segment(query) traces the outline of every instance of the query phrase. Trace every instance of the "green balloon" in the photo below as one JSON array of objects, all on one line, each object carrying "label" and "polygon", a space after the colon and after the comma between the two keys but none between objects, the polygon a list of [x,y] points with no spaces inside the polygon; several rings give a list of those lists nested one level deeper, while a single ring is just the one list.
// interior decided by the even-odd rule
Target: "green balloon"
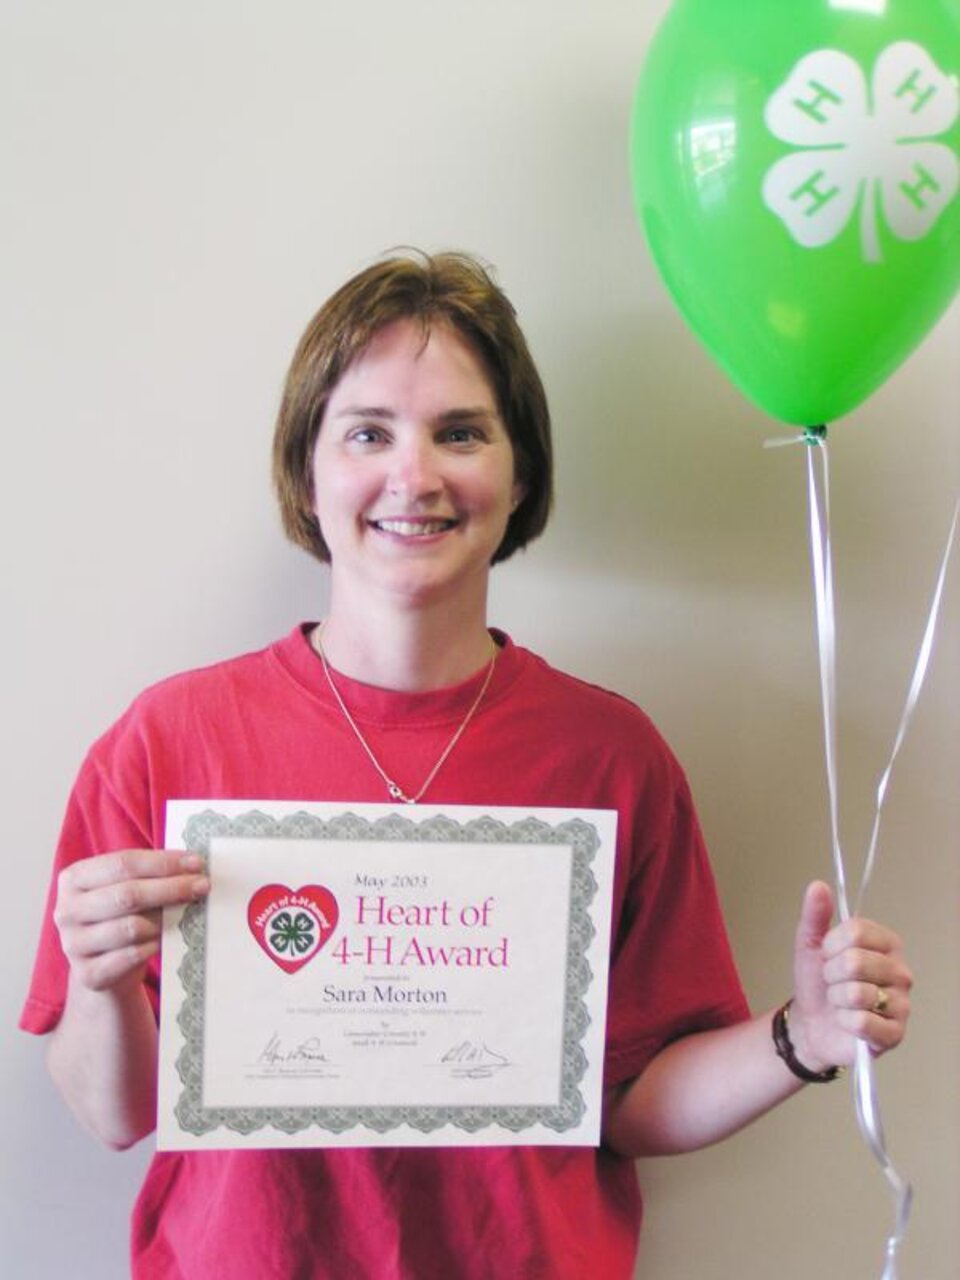
[{"label": "green balloon", "polygon": [[636,208],[654,260],[685,318],[736,385],[775,418],[802,425],[824,424],[848,412],[875,390],[913,350],[950,304],[960,279],[960,0],[676,0],[651,45],[636,95],[631,134],[631,169]]}]

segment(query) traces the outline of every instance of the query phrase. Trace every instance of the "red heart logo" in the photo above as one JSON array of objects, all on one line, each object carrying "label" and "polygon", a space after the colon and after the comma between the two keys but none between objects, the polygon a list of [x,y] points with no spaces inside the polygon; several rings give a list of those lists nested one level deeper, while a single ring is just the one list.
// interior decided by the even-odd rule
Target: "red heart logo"
[{"label": "red heart logo", "polygon": [[295,891],[282,884],[269,884],[253,893],[248,906],[248,924],[260,947],[280,968],[289,973],[294,973],[315,957],[335,930],[339,916],[339,908],[335,897],[326,887],[307,884]]}]

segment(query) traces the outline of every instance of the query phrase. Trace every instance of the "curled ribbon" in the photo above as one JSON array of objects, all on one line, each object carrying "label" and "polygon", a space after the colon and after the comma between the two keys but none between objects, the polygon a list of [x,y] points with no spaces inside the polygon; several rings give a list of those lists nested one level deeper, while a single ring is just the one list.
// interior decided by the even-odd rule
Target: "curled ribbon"
[{"label": "curled ribbon", "polygon": [[[807,443],[807,464],[811,553],[814,587],[827,781],[834,871],[839,913],[844,921],[851,916],[844,859],[839,834],[839,798],[836,732],[836,623],[830,526],[829,462],[825,427],[812,427],[801,435],[772,444]],[[873,1061],[868,1045],[861,1041],[858,1045],[852,1077],[855,1112],[861,1133],[893,1192],[896,1208],[895,1226],[886,1243],[886,1260],[882,1280],[897,1280],[897,1253],[906,1233],[912,1205],[912,1188],[895,1167],[887,1151]],[[874,822],[860,883],[855,897],[854,911],[859,912],[875,868],[882,811],[892,770],[914,711],[928,670],[951,552],[956,538],[960,507],[957,501],[924,632],[890,757],[878,783]]]}]

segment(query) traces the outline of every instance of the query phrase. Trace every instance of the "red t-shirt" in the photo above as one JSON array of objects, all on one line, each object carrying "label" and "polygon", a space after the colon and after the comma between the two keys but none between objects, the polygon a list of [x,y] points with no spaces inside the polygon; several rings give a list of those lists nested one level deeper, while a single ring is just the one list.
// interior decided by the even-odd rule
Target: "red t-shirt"
[{"label": "red t-shirt", "polygon": [[[633,1163],[602,1148],[491,1148],[201,1151],[155,1154],[132,1216],[132,1270],[134,1277],[251,1280],[617,1280],[632,1275],[641,1210]],[[609,1086],[636,1076],[663,1045],[682,1034],[741,1020],[748,1011],[732,960],[700,832],[683,773],[648,718],[629,701],[561,673],[501,635],[502,651],[480,708],[423,799],[430,804],[616,809],[618,816],[605,1074]],[[303,626],[267,649],[162,682],[145,692],[89,752],[70,798],[54,868],[113,848],[162,846],[166,800],[176,798],[386,801],[385,789],[328,689]],[[377,756],[403,787],[416,791],[479,690],[483,674],[452,688],[415,695],[382,690],[339,676],[337,685]],[[42,1034],[56,1026],[64,1004],[68,968],[50,913],[52,886],[33,978],[21,1020],[24,1029]],[[154,963],[147,978],[155,996],[159,977]]]}]

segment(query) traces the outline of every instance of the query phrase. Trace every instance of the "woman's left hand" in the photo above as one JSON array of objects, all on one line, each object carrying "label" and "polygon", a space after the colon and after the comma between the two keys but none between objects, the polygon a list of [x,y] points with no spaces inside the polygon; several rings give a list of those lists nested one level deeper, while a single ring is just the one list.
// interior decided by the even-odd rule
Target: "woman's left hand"
[{"label": "woman's left hand", "polygon": [[815,1072],[834,1066],[851,1066],[854,1060],[857,1040],[863,1040],[877,1056],[901,1043],[910,1011],[912,975],[903,958],[901,940],[893,931],[871,920],[855,917],[833,927],[834,896],[827,884],[817,881],[807,887],[796,935],[794,959],[795,994],[790,1013],[790,1034],[798,1060]]}]

